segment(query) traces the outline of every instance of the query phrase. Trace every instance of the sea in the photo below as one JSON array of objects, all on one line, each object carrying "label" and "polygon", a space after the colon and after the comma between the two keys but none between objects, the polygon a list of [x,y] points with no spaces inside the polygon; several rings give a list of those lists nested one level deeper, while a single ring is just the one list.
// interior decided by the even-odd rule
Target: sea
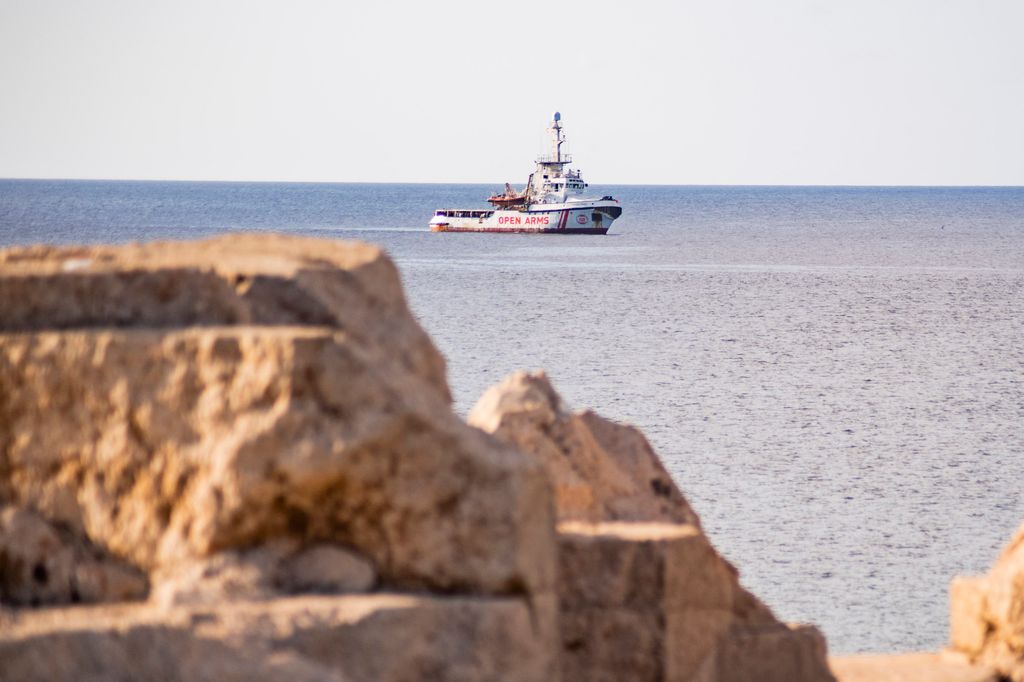
[{"label": "sea", "polygon": [[0,246],[192,239],[232,231],[276,232],[377,243],[398,262],[411,309],[445,355],[457,412],[465,415],[484,390],[514,370],[545,370],[573,410],[587,408],[642,429],[697,512],[714,544],[740,570],[742,582],[786,621],[815,622],[825,631],[831,653],[936,650],[948,641],[948,585],[953,576],[986,572],[1024,517],[1024,188],[677,186],[592,186],[592,192],[620,199],[624,213],[606,236],[435,234],[425,228],[435,208],[482,207],[497,184],[319,184],[0,180]]}]

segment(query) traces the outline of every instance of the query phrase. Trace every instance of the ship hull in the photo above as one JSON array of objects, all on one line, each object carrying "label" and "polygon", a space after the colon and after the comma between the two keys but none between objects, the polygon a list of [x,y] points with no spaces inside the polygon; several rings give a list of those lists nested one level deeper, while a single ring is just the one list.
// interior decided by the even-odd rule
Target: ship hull
[{"label": "ship hull", "polygon": [[535,205],[523,210],[498,209],[494,210],[461,210],[457,209],[437,211],[430,222],[430,229],[435,232],[470,232],[493,233],[603,235],[607,233],[612,223],[622,212],[618,202],[613,201],[588,202],[584,204]]},{"label": "ship hull", "polygon": [[565,229],[549,228],[517,228],[495,227],[480,227],[476,226],[460,227],[445,225],[432,225],[431,230],[435,232],[463,232],[496,233],[541,234],[578,234],[601,235],[607,234],[609,228],[569,228]]}]

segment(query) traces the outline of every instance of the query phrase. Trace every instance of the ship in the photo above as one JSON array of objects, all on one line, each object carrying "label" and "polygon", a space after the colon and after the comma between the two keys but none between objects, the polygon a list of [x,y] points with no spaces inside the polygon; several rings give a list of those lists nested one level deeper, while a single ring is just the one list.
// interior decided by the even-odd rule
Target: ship
[{"label": "ship", "polygon": [[606,234],[612,224],[622,213],[620,202],[611,196],[586,196],[587,185],[579,170],[570,170],[571,156],[562,152],[565,136],[560,113],[555,111],[549,129],[552,139],[551,154],[537,158],[534,172],[530,174],[524,189],[519,191],[506,182],[503,193],[491,195],[488,200],[494,209],[438,209],[428,223],[432,232],[546,233],[563,234]]}]

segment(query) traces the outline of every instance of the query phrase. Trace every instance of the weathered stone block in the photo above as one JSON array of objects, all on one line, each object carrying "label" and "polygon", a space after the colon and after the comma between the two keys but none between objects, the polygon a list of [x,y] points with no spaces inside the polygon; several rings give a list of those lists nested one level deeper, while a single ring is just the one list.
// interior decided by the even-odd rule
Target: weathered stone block
[{"label": "weathered stone block", "polygon": [[835,680],[827,664],[825,639],[816,628],[809,626],[788,627],[779,623],[756,626],[734,626],[719,643],[713,656],[708,659],[694,678],[692,682],[748,682],[753,679],[762,682],[788,682],[800,680]]},{"label": "weathered stone block", "polygon": [[528,602],[517,599],[447,598],[380,594],[342,597],[300,597],[258,602],[231,602],[212,608],[180,608],[163,611],[146,606],[39,610],[0,615],[0,679],[23,682],[94,679],[227,680],[343,680],[350,682],[385,680],[519,680],[526,682],[555,679],[554,661],[535,630]]},{"label": "weathered stone block", "polygon": [[322,544],[307,548],[288,558],[277,568],[274,578],[275,585],[287,592],[355,593],[368,591],[375,586],[377,577],[373,564],[358,554],[336,546]]},{"label": "weathered stone block", "polygon": [[585,608],[563,611],[560,616],[559,625],[562,645],[560,673],[563,682],[600,680],[610,682],[626,679],[637,682],[665,680],[664,628],[661,615],[657,609],[622,608],[613,606],[606,608]]},{"label": "weathered stone block", "polygon": [[407,309],[395,265],[378,249],[362,244],[271,236],[233,235],[201,242],[82,248],[40,247],[0,251],[0,473],[0,503],[33,510],[147,572],[187,565],[219,552],[284,540],[306,545],[328,542],[346,546],[369,558],[382,584],[492,594],[548,593],[553,590],[554,548],[550,487],[541,470],[498,441],[464,424],[451,410],[442,358]]},{"label": "weathered stone block", "polygon": [[[561,669],[563,680],[624,679],[662,680],[731,679],[750,673],[751,679],[830,680],[822,637],[788,629],[765,606],[739,585],[737,571],[713,549],[693,512],[642,435],[631,427],[620,425],[589,412],[570,414],[544,374],[516,373],[487,391],[470,413],[469,422],[518,448],[524,455],[545,469],[554,483],[558,518],[558,576],[559,622],[563,652]],[[733,662],[736,642],[750,642],[754,656]],[[779,660],[759,659],[777,651]]]},{"label": "weathered stone block", "polygon": [[[737,620],[736,615],[729,609],[712,609],[685,608],[666,611],[665,616],[665,656],[666,680],[692,681],[704,665],[713,660],[716,648]],[[718,671],[710,667],[713,673]]]},{"label": "weathered stone block", "polygon": [[981,578],[957,578],[952,582],[950,590],[950,619],[952,646],[969,657],[971,662],[990,667],[1015,682],[1024,681],[1024,526],[1020,526],[988,574]]},{"label": "weathered stone block", "polygon": [[487,592],[546,591],[552,584],[552,524],[548,485],[541,472],[502,444],[461,423],[444,402],[400,370],[378,363],[345,333],[325,329],[229,327],[163,331],[76,331],[2,335],[0,344],[0,420],[8,426],[0,436],[5,461],[0,470],[0,499],[34,509],[79,531],[117,555],[145,569],[280,538],[345,543],[369,556],[389,584]]},{"label": "weathered stone block", "polygon": [[824,639],[814,628],[791,629],[776,620],[768,609],[739,585],[736,570],[719,556],[698,527],[683,524],[614,522],[591,524],[576,521],[559,523],[559,620],[563,647],[562,680],[615,679],[670,680],[832,680],[825,659]]},{"label": "weathered stone block", "polygon": [[10,506],[0,506],[0,605],[34,606],[57,603],[87,603],[131,600],[145,598],[149,587],[147,577],[141,572],[65,529],[56,527],[31,510]]},{"label": "weathered stone block", "polygon": [[343,330],[361,346],[429,384],[450,403],[443,358],[409,312],[395,264],[377,247],[354,241],[326,240],[267,234],[234,234],[193,242],[160,242],[114,246],[72,247],[40,246],[0,250],[0,332],[106,328],[171,329],[193,326],[317,326]]},{"label": "weathered stone block", "polygon": [[979,654],[984,647],[989,628],[986,605],[987,581],[983,578],[957,577],[950,584],[950,615],[951,643],[953,647],[971,655]]},{"label": "weathered stone block", "polygon": [[572,414],[566,408],[543,372],[535,374],[519,372],[488,389],[471,411],[468,422],[512,445],[546,470],[554,485],[558,520],[603,521],[655,521],[699,524],[699,520],[673,482],[644,436],[636,428],[611,422],[591,412]]}]

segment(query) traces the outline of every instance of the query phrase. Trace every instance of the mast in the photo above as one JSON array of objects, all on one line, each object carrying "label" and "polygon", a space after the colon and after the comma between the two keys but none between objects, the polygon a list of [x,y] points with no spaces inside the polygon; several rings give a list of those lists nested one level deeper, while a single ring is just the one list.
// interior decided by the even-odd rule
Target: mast
[{"label": "mast", "polygon": [[537,164],[552,172],[557,176],[561,175],[562,167],[566,164],[571,163],[571,159],[570,154],[561,154],[561,146],[566,142],[561,122],[561,114],[557,111],[553,113],[552,122],[548,130],[551,135],[552,141],[551,155],[542,155],[536,159]]},{"label": "mast", "polygon": [[551,136],[551,151],[548,155],[543,154],[536,159],[536,167],[528,182],[526,190],[527,206],[558,185],[564,192],[565,184],[559,185],[555,180],[565,177],[565,166],[572,161],[570,153],[562,154],[561,147],[566,141],[561,122],[561,112],[555,111],[552,115],[552,120],[548,130]]},{"label": "mast", "polygon": [[560,123],[561,117],[560,112],[555,111],[553,115],[553,123],[550,129],[552,134],[554,147],[554,158],[557,163],[561,163],[561,146],[565,141],[564,134]]}]

